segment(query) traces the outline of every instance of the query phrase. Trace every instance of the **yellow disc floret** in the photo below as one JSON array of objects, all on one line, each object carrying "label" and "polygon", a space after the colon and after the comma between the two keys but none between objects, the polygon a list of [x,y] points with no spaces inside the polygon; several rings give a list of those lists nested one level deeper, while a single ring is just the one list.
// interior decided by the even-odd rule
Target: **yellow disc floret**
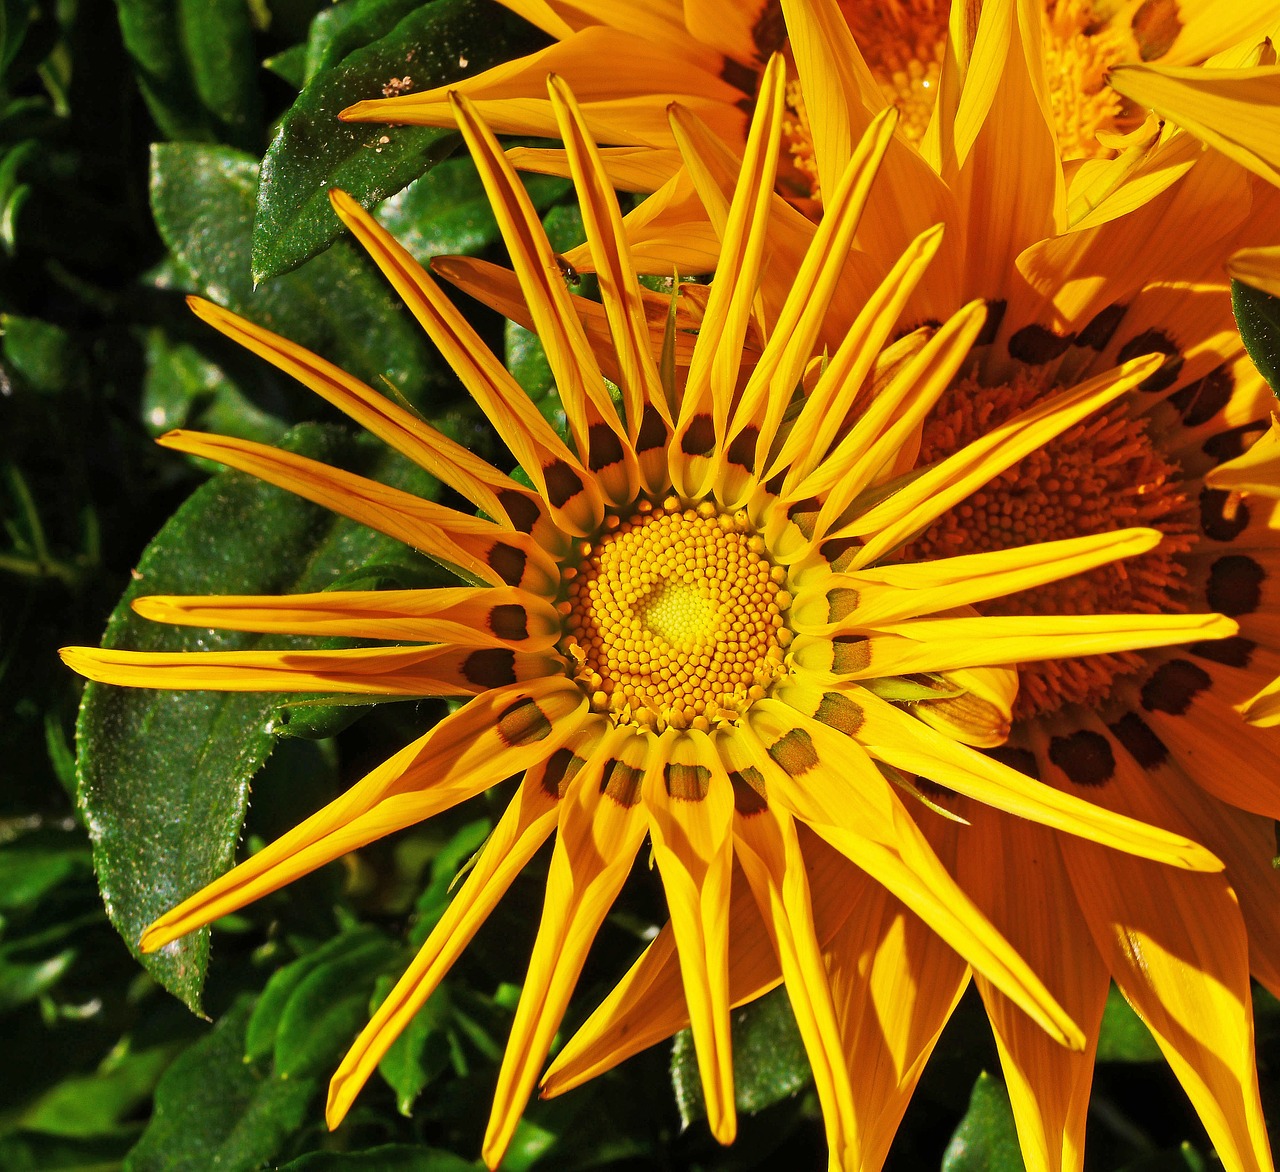
[{"label": "yellow disc floret", "polygon": [[783,570],[768,561],[762,538],[752,530],[744,514],[724,514],[711,501],[687,508],[671,497],[656,506],[644,500],[630,519],[613,518],[595,543],[583,543],[580,563],[568,572],[564,651],[595,710],[659,730],[669,727],[706,729],[736,718],[752,700],[761,698],[781,673],[790,635],[783,616],[790,603]]}]

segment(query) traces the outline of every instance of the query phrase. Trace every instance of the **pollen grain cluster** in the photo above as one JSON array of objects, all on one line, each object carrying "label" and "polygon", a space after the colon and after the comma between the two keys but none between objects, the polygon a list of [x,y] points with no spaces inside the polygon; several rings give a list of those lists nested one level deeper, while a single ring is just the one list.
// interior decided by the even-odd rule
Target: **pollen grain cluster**
[{"label": "pollen grain cluster", "polygon": [[644,500],[630,519],[614,519],[595,542],[583,544],[580,564],[566,572],[567,588],[564,651],[595,710],[660,731],[668,727],[708,729],[736,718],[752,700],[762,698],[781,672],[790,635],[783,615],[790,603],[783,570],[771,564],[744,514],[724,514],[710,501],[688,509],[671,497],[656,506]]}]

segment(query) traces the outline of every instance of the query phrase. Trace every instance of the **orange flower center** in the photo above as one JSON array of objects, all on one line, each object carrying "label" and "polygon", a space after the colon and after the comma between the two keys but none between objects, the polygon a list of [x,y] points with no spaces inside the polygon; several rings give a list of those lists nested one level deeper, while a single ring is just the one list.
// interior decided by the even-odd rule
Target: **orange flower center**
[{"label": "orange flower center", "polygon": [[[1062,159],[1111,158],[1116,152],[1098,142],[1098,134],[1128,133],[1142,121],[1139,112],[1105,84],[1105,72],[1118,61],[1148,59],[1162,46],[1143,34],[1147,19],[1136,26],[1103,18],[1094,0],[1045,0],[1042,33],[1046,87]],[[933,110],[946,49],[950,4],[945,0],[888,0],[874,5],[861,0],[842,0],[841,7],[862,53],[886,100],[900,111],[899,131],[914,144],[923,139]],[[788,151],[781,168],[780,188],[803,211],[811,211],[806,202],[821,200],[808,113],[798,81],[788,85],[784,140]],[[1154,8],[1151,0],[1139,10],[1139,16]]]},{"label": "orange flower center", "polygon": [[762,697],[781,673],[790,636],[783,615],[791,600],[784,588],[785,572],[768,561],[762,538],[752,530],[744,514],[724,514],[710,501],[685,509],[673,497],[655,506],[643,500],[630,520],[616,519],[594,543],[583,542],[580,563],[567,572],[566,634],[561,647],[595,710],[660,731],[667,727],[707,729],[737,717],[751,701]]},{"label": "orange flower center", "polygon": [[[1082,422],[1004,472],[940,518],[904,552],[905,560],[925,560],[1107,532],[1130,526],[1151,526],[1167,534],[1159,546],[1145,554],[983,604],[979,609],[990,615],[1184,612],[1187,608],[1184,567],[1179,559],[1195,542],[1194,518],[1180,484],[1180,471],[1155,448],[1144,419],[1131,417],[1123,407],[1113,407]],[[986,388],[970,377],[956,384],[944,396],[924,427],[920,463],[942,459],[1035,402],[1049,389],[1043,376],[1022,370],[1010,384]],[[1050,712],[1067,703],[1090,703],[1106,696],[1115,677],[1138,670],[1143,661],[1131,652],[1023,664],[1015,717],[1028,718]]]}]

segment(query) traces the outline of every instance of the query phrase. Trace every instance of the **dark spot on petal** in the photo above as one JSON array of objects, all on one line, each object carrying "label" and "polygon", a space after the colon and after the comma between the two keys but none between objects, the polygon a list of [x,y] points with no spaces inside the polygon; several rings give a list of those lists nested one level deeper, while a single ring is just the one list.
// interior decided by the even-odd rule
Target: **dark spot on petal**
[{"label": "dark spot on petal", "polygon": [[726,453],[726,458],[729,463],[750,470],[754,468],[756,455],[756,445],[760,429],[754,425],[747,425],[732,440]]},{"label": "dark spot on petal", "polygon": [[799,529],[806,539],[811,539],[814,533],[816,524],[821,508],[821,502],[814,496],[795,503],[788,508],[787,517]]},{"label": "dark spot on petal", "polygon": [[1184,359],[1177,345],[1168,335],[1157,329],[1148,329],[1122,345],[1117,354],[1117,363],[1121,364],[1141,356],[1152,354],[1162,354],[1166,356],[1164,365],[1137,385],[1137,389],[1147,392],[1164,390],[1175,382],[1181,370]]},{"label": "dark spot on petal", "polygon": [[1141,699],[1143,707],[1149,711],[1158,711],[1174,715],[1181,715],[1188,709],[1194,696],[1209,687],[1212,682],[1208,672],[1187,660],[1179,658],[1163,663],[1142,686]]},{"label": "dark spot on petal", "polygon": [[527,555],[522,549],[499,542],[491,546],[486,559],[491,567],[507,585],[518,585],[522,579],[527,565]]},{"label": "dark spot on petal", "polygon": [[752,39],[759,60],[765,63],[771,54],[780,50],[786,42],[787,33],[782,6],[779,0],[765,0],[752,27]]},{"label": "dark spot on petal", "polygon": [[826,596],[828,601],[828,623],[838,623],[856,610],[859,599],[859,592],[853,588],[845,587],[837,587],[828,591]]},{"label": "dark spot on petal", "polygon": [[1168,400],[1181,414],[1183,424],[1188,427],[1198,427],[1208,422],[1222,410],[1230,401],[1234,388],[1234,379],[1228,367],[1224,364],[1215,368],[1200,379],[1188,384],[1172,394]]},{"label": "dark spot on petal", "polygon": [[1168,758],[1168,749],[1146,722],[1136,712],[1127,712],[1117,721],[1109,725],[1110,730],[1129,755],[1144,769],[1155,769]]},{"label": "dark spot on petal", "polygon": [[1256,642],[1242,636],[1233,636],[1218,640],[1209,640],[1199,641],[1188,645],[1187,650],[1197,657],[1228,666],[1239,668],[1247,667],[1257,646]]},{"label": "dark spot on petal", "polygon": [[730,771],[729,776],[733,789],[735,808],[737,813],[745,817],[750,817],[767,809],[767,797],[763,775],[756,768],[748,766],[741,771]]},{"label": "dark spot on petal", "polygon": [[720,78],[734,88],[745,94],[754,94],[758,76],[756,71],[729,58],[724,58]]},{"label": "dark spot on petal", "polygon": [[786,470],[778,472],[774,477],[765,482],[765,488],[767,492],[776,497],[781,493],[786,477]]},{"label": "dark spot on petal", "polygon": [[532,744],[545,739],[552,731],[551,723],[533,700],[525,699],[511,704],[497,718],[497,728],[500,738],[510,747],[514,747]]},{"label": "dark spot on petal", "polygon": [[466,680],[477,686],[488,688],[496,688],[511,684],[516,682],[515,661],[515,652],[509,649],[499,648],[488,648],[473,652],[462,661],[461,673]]},{"label": "dark spot on petal", "polygon": [[498,492],[498,500],[513,527],[520,532],[530,533],[543,515],[536,502],[526,495],[510,489]]},{"label": "dark spot on petal", "polygon": [[645,452],[664,445],[668,436],[667,424],[651,402],[645,405],[637,438],[636,447],[638,452]]},{"label": "dark spot on petal", "polygon": [[829,564],[834,572],[844,572],[852,562],[856,551],[862,544],[861,539],[852,536],[834,539],[822,543],[819,548],[819,553]]},{"label": "dark spot on petal", "polygon": [[1152,61],[1163,57],[1172,47],[1182,29],[1177,0],[1146,0],[1135,13],[1131,23],[1133,33],[1142,61]]},{"label": "dark spot on petal", "polygon": [[691,420],[681,440],[681,449],[684,454],[690,456],[710,456],[714,450],[716,441],[714,423],[711,415],[703,413],[696,416]]},{"label": "dark spot on petal", "polygon": [[767,748],[770,756],[790,777],[797,778],[808,772],[818,764],[819,758],[811,737],[805,730],[798,728],[789,731]]},{"label": "dark spot on petal", "polygon": [[[1249,525],[1249,508],[1246,502],[1238,500],[1231,501],[1229,493],[1223,490],[1203,488],[1199,496],[1200,516],[1200,527],[1203,533],[1211,539],[1224,542],[1232,541]],[[1232,511],[1230,516],[1227,511],[1229,500]]]},{"label": "dark spot on petal", "polygon": [[1260,437],[1265,429],[1265,424],[1258,421],[1253,421],[1220,432],[1208,438],[1202,446],[1202,451],[1218,465],[1244,454]]},{"label": "dark spot on petal", "polygon": [[643,770],[629,765],[617,758],[612,758],[605,763],[602,775],[600,791],[625,808],[630,808],[640,799]]},{"label": "dark spot on petal", "polygon": [[1208,605],[1212,610],[1231,617],[1257,612],[1261,601],[1261,587],[1267,573],[1254,558],[1246,555],[1225,555],[1214,562],[1210,570],[1206,591]]},{"label": "dark spot on petal", "polygon": [[1115,762],[1110,743],[1105,736],[1091,730],[1082,729],[1066,736],[1054,736],[1049,743],[1049,758],[1073,783],[1083,786],[1099,786],[1114,776]]},{"label": "dark spot on petal", "polygon": [[911,324],[897,328],[892,336],[892,341],[898,341],[920,330],[927,330],[930,336],[942,327],[943,322],[937,318],[925,318]]},{"label": "dark spot on petal", "polygon": [[1110,342],[1127,311],[1128,305],[1115,302],[1098,312],[1077,335],[1076,344],[1081,347],[1087,347],[1100,353]]},{"label": "dark spot on petal", "polygon": [[561,459],[557,459],[542,469],[549,501],[554,507],[559,508],[583,490],[584,486],[581,478],[568,463]]},{"label": "dark spot on petal", "polygon": [[503,604],[491,608],[488,618],[488,624],[493,634],[502,639],[513,640],[528,639],[528,616],[526,608],[519,604]]},{"label": "dark spot on petal", "polygon": [[585,763],[584,759],[574,754],[567,748],[562,747],[554,752],[548,760],[541,779],[542,788],[550,796],[559,798],[563,796],[569,783]]},{"label": "dark spot on petal", "polygon": [[1034,753],[1026,749],[1006,745],[986,750],[987,755],[993,759],[1029,777],[1039,780],[1040,774],[1037,760]]},{"label": "dark spot on petal", "polygon": [[974,342],[974,346],[988,345],[995,341],[1007,309],[1007,301],[1003,299],[993,299],[986,302],[987,315],[984,323]]},{"label": "dark spot on petal", "polygon": [[838,675],[863,670],[870,662],[869,642],[866,636],[846,635],[832,638],[831,670]]},{"label": "dark spot on petal", "polygon": [[1011,358],[1029,365],[1043,365],[1060,357],[1067,350],[1074,338],[1073,333],[1062,337],[1041,324],[1033,323],[1019,329],[1008,340],[1008,350]]},{"label": "dark spot on petal", "polygon": [[707,796],[711,775],[709,768],[699,764],[685,764],[672,762],[664,767],[664,777],[668,794],[674,799],[689,801],[701,801]]},{"label": "dark spot on petal", "polygon": [[814,715],[816,719],[850,737],[854,736],[864,721],[863,711],[859,705],[840,693],[829,691],[824,693],[817,710]]},{"label": "dark spot on petal", "polygon": [[618,463],[623,459],[624,451],[621,441],[613,429],[603,422],[598,422],[591,425],[588,431],[589,457],[589,467],[591,471],[596,472]]}]

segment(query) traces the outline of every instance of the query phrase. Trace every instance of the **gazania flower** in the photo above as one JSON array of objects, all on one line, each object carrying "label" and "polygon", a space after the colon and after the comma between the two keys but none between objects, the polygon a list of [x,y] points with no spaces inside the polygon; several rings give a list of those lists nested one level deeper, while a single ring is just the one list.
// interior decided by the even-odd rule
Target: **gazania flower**
[{"label": "gazania flower", "polygon": [[[1228,1168],[1271,1168],[1253,1050],[1250,975],[1280,993],[1280,879],[1271,865],[1280,745],[1273,730],[1244,724],[1236,710],[1277,677],[1276,602],[1268,585],[1278,555],[1265,501],[1235,501],[1205,478],[1215,465],[1246,452],[1266,429],[1272,395],[1244,353],[1232,318],[1224,261],[1241,245],[1274,244],[1280,198],[1225,156],[1154,120],[1130,136],[1118,157],[1064,169],[1044,95],[1043,61],[1024,9],[988,0],[972,37],[951,43],[930,145],[890,144],[839,293],[863,299],[870,259],[941,219],[948,230],[929,277],[906,302],[905,324],[948,316],[964,298],[985,298],[992,312],[968,362],[921,423],[919,461],[929,466],[980,440],[1015,412],[1136,354],[1164,353],[1167,363],[1114,404],[1030,455],[919,530],[902,554],[906,561],[1007,549],[1027,540],[1079,538],[1139,519],[1167,535],[1153,555],[1004,600],[974,603],[983,615],[1077,615],[1128,608],[1155,614],[1214,608],[1240,620],[1238,637],[1184,648],[1019,665],[1020,690],[1007,746],[992,752],[1043,783],[1199,838],[1226,861],[1225,879],[1162,869],[929,789],[932,801],[973,824],[965,830],[923,822],[966,889],[1039,971],[1091,1040],[1083,1054],[1044,1043],[981,976],[977,979],[1000,1045],[1025,1159],[1034,1170],[1079,1168],[1096,1036],[1109,981],[1114,980],[1152,1030]],[[889,903],[876,921],[844,920],[840,938],[861,960],[842,972],[855,1000],[892,987],[902,1008],[893,1034],[882,1039],[861,1016],[844,1028],[866,1050],[857,1069],[880,1068],[893,1088],[868,1119],[863,1161],[873,1168],[965,980],[962,967],[942,990],[935,969],[902,978],[901,910]],[[847,62],[858,59],[834,0],[797,0],[783,4],[821,177],[837,174],[882,101]],[[545,1089],[555,1094],[681,1025],[683,1013],[672,993],[671,942],[660,939],[551,1067]],[[815,229],[776,199],[774,248],[760,296],[767,306],[793,278]],[[697,258],[705,236],[682,236],[676,217],[640,206],[631,218],[637,240]],[[723,171],[703,162],[689,168],[689,180],[708,209],[722,201]],[[709,134],[677,108],[672,129],[713,153]],[[777,976],[761,963],[757,989]]]},{"label": "gazania flower", "polygon": [[[713,1132],[725,1142],[735,1134],[728,1011],[773,966],[785,980],[815,1072],[835,1160],[854,1167],[884,1135],[865,1121],[901,1095],[894,1076],[854,1074],[871,1036],[914,1031],[912,998],[885,1003],[858,978],[861,932],[880,933],[887,908],[911,921],[896,977],[949,1007],[970,964],[1057,1046],[1082,1047],[1086,1038],[950,874],[927,835],[908,810],[937,785],[1172,872],[1218,870],[1218,860],[1193,842],[1040,783],[963,743],[998,744],[1009,723],[1017,662],[1230,637],[1235,623],[1211,613],[980,617],[974,605],[1150,555],[1161,535],[1145,526],[993,551],[902,560],[901,550],[962,499],[1159,372],[1164,356],[1138,357],[1046,396],[930,466],[914,467],[919,424],[967,357],[987,318],[980,303],[891,342],[906,296],[924,277],[939,234],[929,230],[899,259],[829,353],[816,343],[895,120],[886,114],[852,153],[778,317],[762,317],[757,305],[784,110],[784,66],[776,57],[766,69],[741,176],[725,209],[722,274],[696,304],[697,338],[673,330],[664,298],[655,307],[637,284],[618,210],[581,113],[564,84],[552,79],[549,98],[570,158],[601,286],[602,306],[572,297],[524,191],[472,104],[459,97],[455,112],[495,207],[528,312],[547,348],[573,441],[558,438],[432,280],[345,195],[334,205],[408,303],[513,452],[532,489],[471,454],[321,359],[213,305],[193,303],[200,316],[316,391],[468,497],[485,516],[467,515],[264,445],[175,432],[164,443],[245,470],[400,538],[456,569],[464,585],[444,590],[138,600],[140,613],[167,622],[395,641],[352,650],[163,655],[73,648],[66,661],[93,679],[136,686],[470,697],[463,706],[318,813],[152,924],[141,943],[152,950],[344,853],[523,772],[519,789],[439,925],[340,1067],[330,1088],[329,1121],[336,1125],[392,1040],[430,993],[521,867],[554,830],[545,908],[500,1074],[483,1155],[498,1164],[563,1015],[588,949],[647,834],[668,899],[675,994],[691,1018]],[[849,1032],[870,1015],[881,1022],[861,1040]]]},{"label": "gazania flower", "polygon": [[[541,84],[548,71],[564,76],[578,96],[596,141],[610,145],[605,161],[615,185],[651,192],[678,170],[681,162],[665,111],[673,100],[697,114],[722,140],[740,151],[765,58],[776,49],[801,54],[793,24],[800,0],[664,0],[639,7],[624,0],[599,0],[595,3],[502,1],[554,39],[552,46],[446,87],[359,103],[342,113],[347,120],[451,126],[448,92],[455,89],[473,99],[495,130],[557,137],[557,125]],[[1179,67],[1197,65],[1229,46],[1267,31],[1280,14],[1275,4],[1204,0],[1156,0],[1119,4],[1103,0],[1027,0],[1017,18],[1032,23],[1044,64],[1041,90],[1064,160],[1113,156],[1116,136],[1138,128],[1142,113],[1105,84],[1108,68],[1128,61]],[[998,43],[974,43],[971,8],[944,0],[892,0],[876,4],[839,0],[822,35],[831,45],[852,35],[853,54],[842,58],[846,78],[900,109],[900,133],[912,143],[922,143],[948,68],[948,30],[973,48],[973,66],[980,74],[1000,65],[987,55]],[[809,114],[822,100],[795,81],[788,88],[781,184],[790,197],[804,202],[819,194],[818,141]],[[521,165],[567,173],[563,152],[520,150]]]}]

